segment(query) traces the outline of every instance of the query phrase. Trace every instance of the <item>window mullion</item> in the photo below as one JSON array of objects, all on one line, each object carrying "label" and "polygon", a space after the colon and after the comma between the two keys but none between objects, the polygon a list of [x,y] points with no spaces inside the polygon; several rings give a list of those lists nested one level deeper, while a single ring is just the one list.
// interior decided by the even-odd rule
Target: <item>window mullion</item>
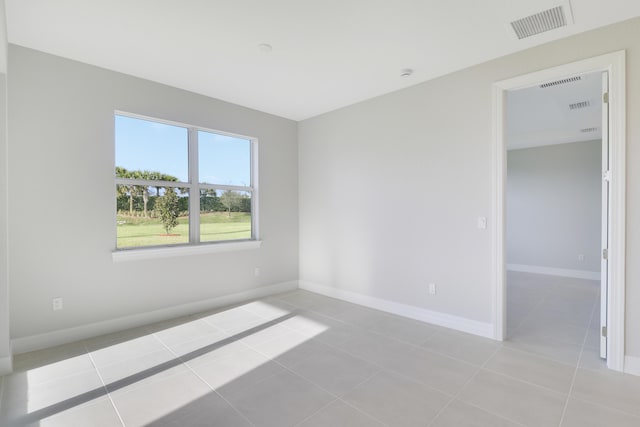
[{"label": "window mullion", "polygon": [[199,173],[198,168],[199,164],[198,159],[198,130],[195,128],[189,128],[188,138],[189,140],[189,180],[190,184],[189,199],[189,224],[190,244],[196,244],[200,242],[200,192],[198,183],[199,179]]}]

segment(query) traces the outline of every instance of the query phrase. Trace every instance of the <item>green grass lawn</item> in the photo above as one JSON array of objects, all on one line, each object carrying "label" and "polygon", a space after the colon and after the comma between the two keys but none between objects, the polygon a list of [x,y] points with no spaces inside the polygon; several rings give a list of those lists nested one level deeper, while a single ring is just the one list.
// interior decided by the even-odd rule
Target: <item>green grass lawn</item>
[{"label": "green grass lawn", "polygon": [[[167,236],[160,220],[151,218],[132,217],[117,215],[117,248],[148,246],[159,246],[185,243],[189,243],[188,217],[180,217],[178,226],[171,230],[171,235]],[[243,212],[232,212],[230,218],[226,212],[200,214],[200,238],[201,242],[246,239],[251,239],[251,217],[249,213]]]}]

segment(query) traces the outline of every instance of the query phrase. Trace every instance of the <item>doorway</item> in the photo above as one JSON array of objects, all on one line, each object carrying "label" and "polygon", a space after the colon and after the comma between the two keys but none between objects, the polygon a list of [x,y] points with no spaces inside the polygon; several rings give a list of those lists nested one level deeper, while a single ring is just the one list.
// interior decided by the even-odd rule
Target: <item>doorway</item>
[{"label": "doorway", "polygon": [[494,276],[495,282],[494,331],[496,339],[503,340],[507,337],[506,272],[506,223],[505,208],[507,153],[507,131],[506,102],[509,91],[556,82],[566,81],[578,76],[606,72],[609,115],[602,125],[609,144],[607,150],[602,150],[608,161],[608,168],[605,172],[609,193],[603,212],[607,217],[605,224],[608,231],[605,244],[607,267],[603,271],[603,280],[609,285],[604,288],[603,308],[607,311],[602,320],[607,327],[601,330],[607,338],[606,344],[607,366],[611,369],[622,371],[624,367],[624,246],[625,230],[624,226],[625,200],[624,186],[625,170],[625,99],[624,69],[625,57],[624,52],[618,52],[494,83],[494,106],[495,166],[494,184],[496,228],[494,238]]},{"label": "doorway", "polygon": [[607,106],[603,102],[603,81],[606,73],[594,72],[552,81],[533,86],[507,91],[505,128],[507,157],[506,199],[506,262],[507,314],[506,337],[510,345],[545,357],[573,365],[600,367],[604,365],[599,356],[605,356],[607,342],[600,341],[601,319],[606,321],[606,312],[601,318],[601,289],[607,289],[606,261],[601,263],[601,250],[607,241],[608,198],[602,195],[607,192],[607,182],[602,180],[601,170],[609,170],[605,155],[607,151],[606,128],[602,127]]}]

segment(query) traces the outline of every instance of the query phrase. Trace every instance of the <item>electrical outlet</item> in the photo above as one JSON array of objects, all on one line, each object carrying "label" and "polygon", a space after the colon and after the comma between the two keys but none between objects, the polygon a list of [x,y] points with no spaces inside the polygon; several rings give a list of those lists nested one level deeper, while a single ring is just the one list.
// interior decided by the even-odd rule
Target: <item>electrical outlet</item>
[{"label": "electrical outlet", "polygon": [[55,311],[62,310],[63,308],[63,298],[61,297],[57,297],[59,298],[53,298],[52,301],[52,310]]},{"label": "electrical outlet", "polygon": [[436,295],[436,284],[434,283],[429,283],[428,287],[429,289],[429,294],[432,295]]},{"label": "electrical outlet", "polygon": [[580,262],[584,262],[585,260],[585,255],[583,254],[578,254],[578,261]]},{"label": "electrical outlet", "polygon": [[254,275],[255,277],[259,277],[261,273],[260,267],[255,267],[254,270]]},{"label": "electrical outlet", "polygon": [[487,227],[487,218],[485,217],[478,217],[477,220],[477,228],[480,229],[486,229]]}]

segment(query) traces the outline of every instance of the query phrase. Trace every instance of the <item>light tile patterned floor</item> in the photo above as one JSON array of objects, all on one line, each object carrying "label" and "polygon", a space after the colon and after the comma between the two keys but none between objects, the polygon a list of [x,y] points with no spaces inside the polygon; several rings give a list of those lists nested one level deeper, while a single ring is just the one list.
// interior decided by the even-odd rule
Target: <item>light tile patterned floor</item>
[{"label": "light tile patterned floor", "polygon": [[2,378],[0,386],[0,425],[5,426],[347,426],[493,426],[640,426],[640,378],[608,371],[598,358],[597,320],[598,294],[595,282],[519,273],[509,273],[509,341],[501,343],[371,310],[300,290],[261,300],[15,357],[15,374]]}]

